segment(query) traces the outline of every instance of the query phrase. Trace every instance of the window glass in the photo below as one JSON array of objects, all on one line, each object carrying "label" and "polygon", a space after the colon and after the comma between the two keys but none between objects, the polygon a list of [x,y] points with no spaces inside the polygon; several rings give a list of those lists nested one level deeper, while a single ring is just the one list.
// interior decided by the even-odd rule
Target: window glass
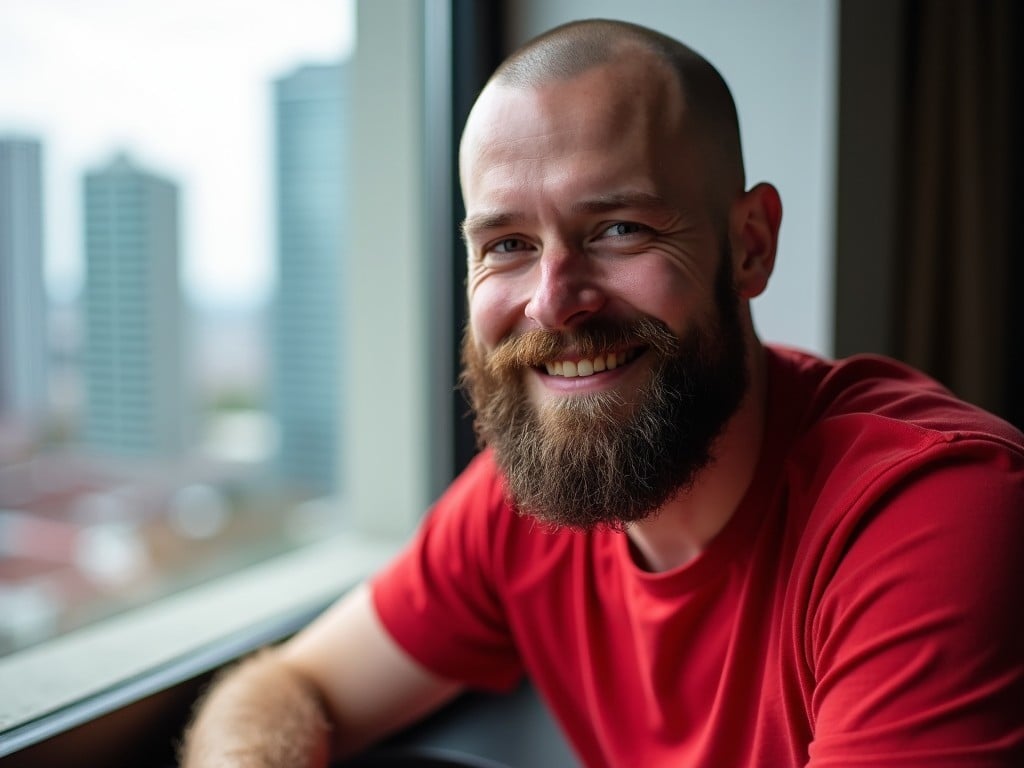
[{"label": "window glass", "polygon": [[236,0],[17,0],[5,3],[0,24],[0,656],[335,532],[346,524],[337,500],[345,496],[343,318],[340,295],[351,216],[352,53],[355,45],[355,9],[347,0],[300,0],[258,6]]}]

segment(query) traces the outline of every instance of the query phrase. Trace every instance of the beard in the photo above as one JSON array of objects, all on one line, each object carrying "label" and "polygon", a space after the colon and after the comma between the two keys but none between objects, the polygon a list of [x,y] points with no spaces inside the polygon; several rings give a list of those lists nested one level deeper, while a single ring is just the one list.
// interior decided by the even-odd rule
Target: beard
[{"label": "beard", "polygon": [[[680,491],[687,489],[714,458],[714,444],[742,400],[748,385],[744,338],[727,253],[722,254],[715,281],[715,317],[705,325],[696,325],[679,338],[661,321],[648,317],[627,321],[595,320],[567,332],[536,330],[508,338],[486,356],[467,328],[462,347],[463,371],[460,382],[474,410],[477,441],[492,448],[514,509],[556,526],[588,531],[601,526],[618,530],[650,516]],[[538,406],[530,402],[525,381],[526,369],[559,359],[567,348],[585,357],[638,344],[646,351],[631,366],[653,357],[649,380],[632,392],[613,391],[564,396]]]}]

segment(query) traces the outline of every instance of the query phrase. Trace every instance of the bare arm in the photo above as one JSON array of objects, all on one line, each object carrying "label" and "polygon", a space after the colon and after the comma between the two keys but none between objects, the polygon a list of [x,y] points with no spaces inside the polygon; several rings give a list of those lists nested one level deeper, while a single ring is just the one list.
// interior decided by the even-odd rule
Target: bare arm
[{"label": "bare arm", "polygon": [[181,759],[182,768],[201,768],[208,766],[267,768],[289,765],[312,768],[321,768],[328,763],[329,728],[315,688],[282,663],[278,650],[267,650],[259,653],[235,666],[218,679],[202,703],[195,721],[187,732]]},{"label": "bare arm", "polygon": [[311,625],[278,649],[264,651],[239,665],[213,687],[188,732],[182,754],[182,768],[303,766],[323,768],[331,757],[352,754],[436,708],[459,692],[457,685],[428,673],[395,644],[378,620],[367,587],[361,585]]}]

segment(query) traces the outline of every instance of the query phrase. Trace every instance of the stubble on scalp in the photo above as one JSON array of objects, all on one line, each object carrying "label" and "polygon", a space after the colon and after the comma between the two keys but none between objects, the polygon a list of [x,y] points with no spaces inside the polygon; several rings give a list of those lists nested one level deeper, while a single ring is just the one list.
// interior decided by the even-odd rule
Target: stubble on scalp
[{"label": "stubble on scalp", "polygon": [[714,209],[727,209],[732,197],[744,190],[745,174],[737,110],[728,85],[718,70],[700,54],[680,41],[649,28],[623,21],[602,19],[585,19],[560,25],[532,39],[503,61],[488,81],[488,85],[533,89],[551,82],[571,80],[587,70],[621,60],[631,60],[646,55],[663,66],[684,105],[685,118],[681,126],[680,141],[696,147],[708,198]]}]

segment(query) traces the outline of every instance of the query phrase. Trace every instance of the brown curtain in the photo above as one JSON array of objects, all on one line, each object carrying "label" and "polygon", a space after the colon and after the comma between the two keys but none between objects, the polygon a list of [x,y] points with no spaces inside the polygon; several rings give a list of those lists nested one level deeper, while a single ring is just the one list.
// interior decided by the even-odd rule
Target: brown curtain
[{"label": "brown curtain", "polygon": [[1020,183],[1020,135],[1013,135],[1015,101],[1022,98],[1015,69],[1020,62],[1014,51],[1022,42],[1014,0],[923,0],[909,4],[906,27],[906,85],[900,172],[900,213],[897,217],[894,332],[895,355],[940,379],[961,397],[1012,419],[1022,392],[1016,392],[1015,371],[1019,372],[1022,349],[1017,279],[1022,271],[1012,260],[1022,258],[1012,228],[1024,226],[1024,222],[1015,221],[1014,185]]}]

